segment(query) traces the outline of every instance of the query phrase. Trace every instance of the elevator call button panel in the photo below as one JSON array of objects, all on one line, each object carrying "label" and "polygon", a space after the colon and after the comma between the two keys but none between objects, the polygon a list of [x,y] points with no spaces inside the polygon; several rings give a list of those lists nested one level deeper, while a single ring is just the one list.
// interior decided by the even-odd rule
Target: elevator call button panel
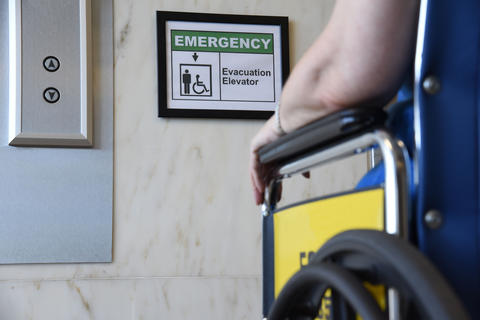
[{"label": "elevator call button panel", "polygon": [[9,0],[9,58],[10,62],[9,77],[9,142],[10,146],[51,147],[93,147],[92,117],[91,40],[91,0]]}]

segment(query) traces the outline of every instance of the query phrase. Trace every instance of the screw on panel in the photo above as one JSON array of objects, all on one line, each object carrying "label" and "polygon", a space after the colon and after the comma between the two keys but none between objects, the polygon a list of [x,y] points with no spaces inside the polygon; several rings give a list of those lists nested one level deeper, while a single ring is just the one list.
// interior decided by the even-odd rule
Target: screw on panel
[{"label": "screw on panel", "polygon": [[437,77],[433,76],[429,76],[425,78],[422,84],[422,86],[425,92],[431,95],[433,95],[439,92],[440,88],[441,88],[440,83]]},{"label": "screw on panel", "polygon": [[436,210],[430,210],[425,214],[424,218],[425,224],[431,229],[438,229],[443,223],[443,217],[440,211]]}]

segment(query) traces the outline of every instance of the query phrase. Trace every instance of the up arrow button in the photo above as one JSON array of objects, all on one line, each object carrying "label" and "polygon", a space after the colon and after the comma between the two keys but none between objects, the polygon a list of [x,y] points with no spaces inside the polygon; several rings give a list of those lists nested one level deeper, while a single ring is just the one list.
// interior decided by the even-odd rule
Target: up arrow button
[{"label": "up arrow button", "polygon": [[50,72],[54,72],[58,70],[60,66],[60,62],[59,61],[56,57],[52,56],[47,56],[43,61],[43,65],[46,70]]}]

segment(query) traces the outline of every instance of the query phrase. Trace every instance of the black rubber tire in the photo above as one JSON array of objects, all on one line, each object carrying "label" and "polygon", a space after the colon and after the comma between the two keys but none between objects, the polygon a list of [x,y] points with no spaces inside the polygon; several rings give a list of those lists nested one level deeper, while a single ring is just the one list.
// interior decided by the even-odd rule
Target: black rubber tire
[{"label": "black rubber tire", "polygon": [[[331,263],[319,263],[304,267],[295,274],[286,284],[273,304],[268,317],[269,320],[279,320],[290,319],[294,316],[298,317],[298,314],[292,314],[292,308],[301,301],[297,300],[305,298],[305,293],[319,286],[328,287],[337,292],[361,315],[363,319],[375,320],[386,319],[386,315],[381,310],[375,300],[355,276],[343,268]],[[314,319],[318,313],[316,314],[309,319]]]},{"label": "black rubber tire", "polygon": [[440,320],[459,320],[470,319],[462,304],[439,271],[430,263],[428,259],[413,246],[406,241],[376,230],[349,230],[335,236],[325,243],[312,259],[311,264],[322,264],[326,261],[340,261],[346,256],[354,254],[362,254],[372,258],[384,269],[383,274],[395,282],[390,284],[382,281],[386,279],[380,279],[383,283],[398,288],[401,296],[407,294],[422,314],[422,318]]}]

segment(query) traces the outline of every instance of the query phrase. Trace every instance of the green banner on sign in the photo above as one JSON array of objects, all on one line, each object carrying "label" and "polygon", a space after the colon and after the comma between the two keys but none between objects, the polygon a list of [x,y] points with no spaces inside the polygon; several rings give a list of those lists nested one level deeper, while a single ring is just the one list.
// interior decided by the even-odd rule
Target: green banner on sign
[{"label": "green banner on sign", "polygon": [[273,34],[255,33],[214,32],[204,31],[171,30],[171,42],[173,51],[187,51],[210,52],[250,53],[273,54]]}]

